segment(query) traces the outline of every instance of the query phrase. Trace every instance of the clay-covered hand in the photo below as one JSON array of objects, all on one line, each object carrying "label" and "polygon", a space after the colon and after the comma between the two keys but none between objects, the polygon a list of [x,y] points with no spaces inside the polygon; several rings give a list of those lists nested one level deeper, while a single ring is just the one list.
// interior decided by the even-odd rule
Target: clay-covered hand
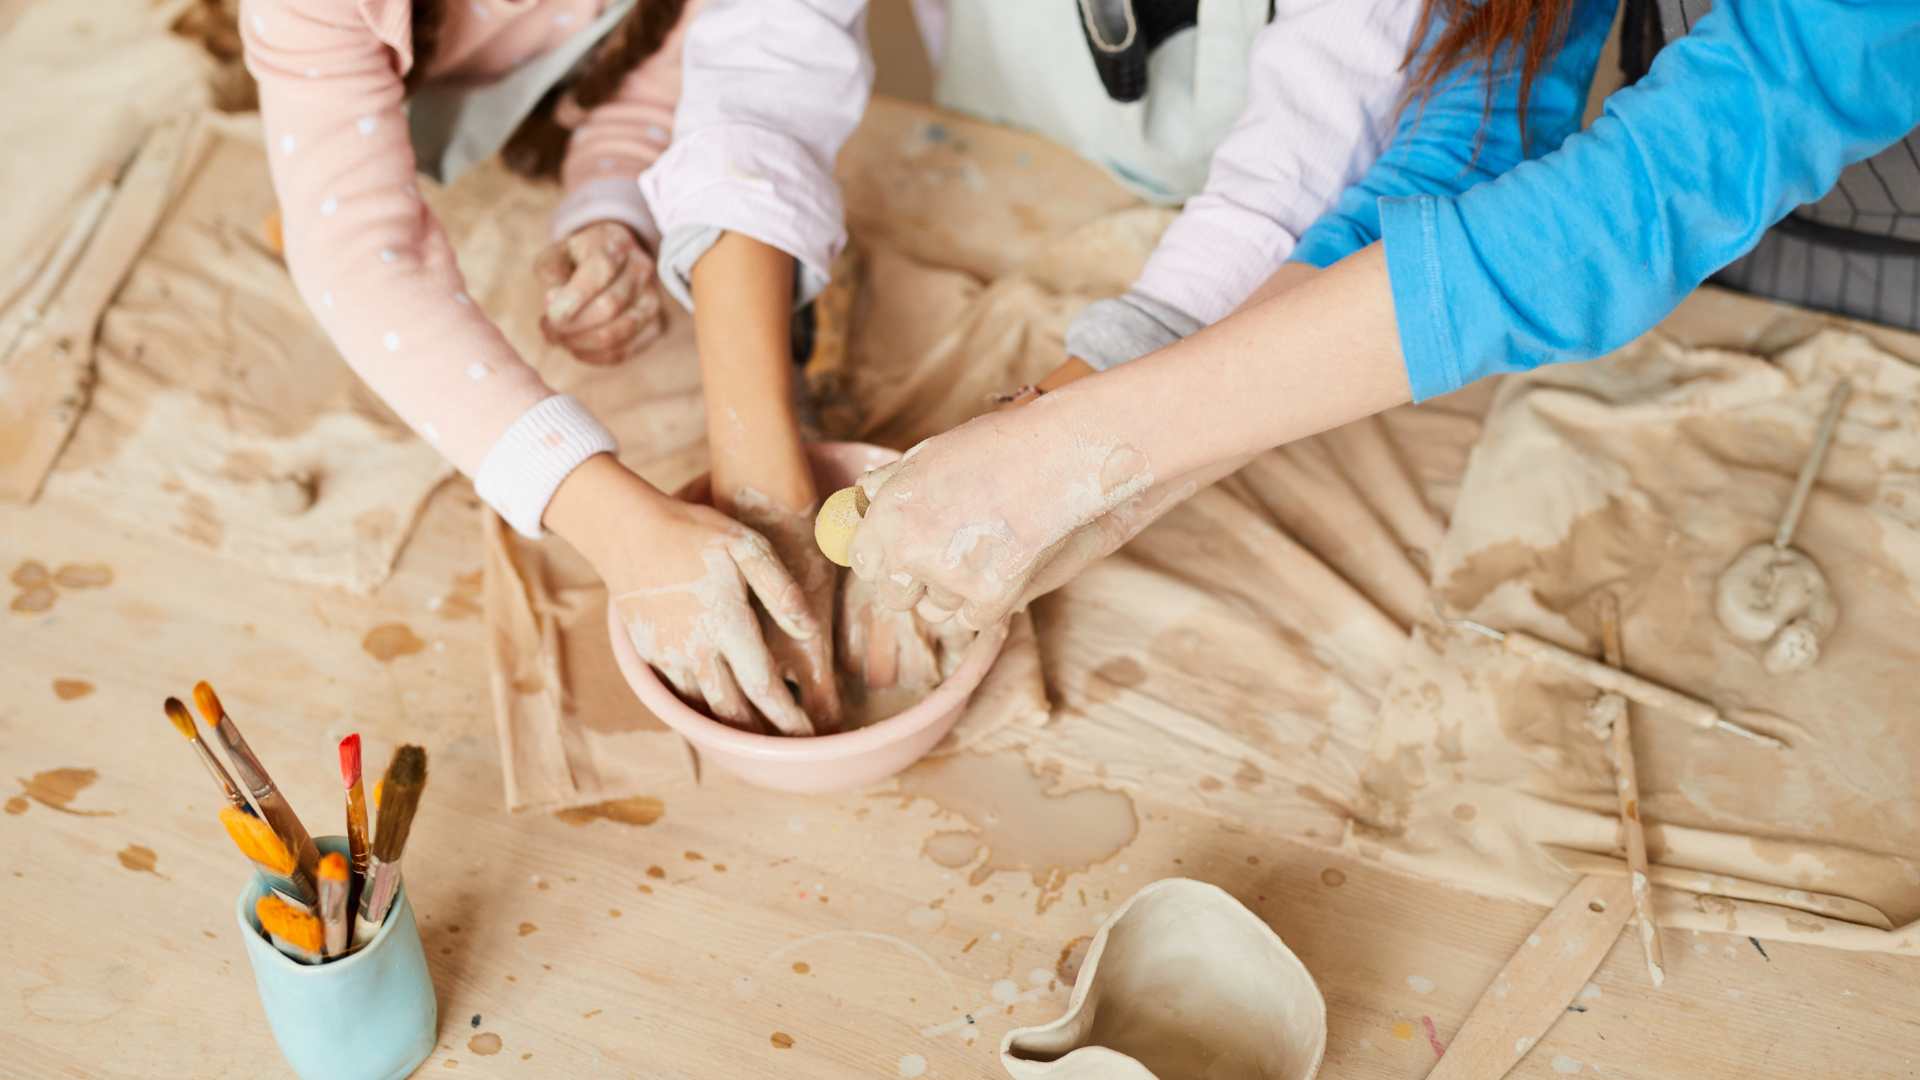
[{"label": "clay-covered hand", "polygon": [[[836,570],[814,544],[811,511],[789,512],[748,491],[737,497],[732,508],[738,521],[764,536],[800,591],[807,611],[818,627],[830,628],[833,622]],[[834,673],[833,636],[829,631],[801,639],[786,633],[778,625],[764,627],[777,676],[799,688],[800,703],[818,731],[837,730],[843,709]]]},{"label": "clay-covered hand", "polygon": [[914,611],[896,610],[878,602],[878,586],[849,573],[841,583],[839,615],[835,625],[840,666],[870,691],[896,690],[912,694],[924,694],[954,672],[976,635],[948,617],[932,623]]},{"label": "clay-covered hand", "polygon": [[590,560],[609,589],[609,600],[634,647],[687,701],[736,726],[756,730],[760,716],[787,734],[812,734],[811,724],[785,684],[750,596],[777,622],[779,636],[805,641],[826,638],[829,633],[809,608],[807,596],[782,565],[771,544],[758,533],[712,508],[681,502],[659,492],[604,454],[579,467],[556,497],[561,514],[550,508],[547,520]]},{"label": "clay-covered hand", "polygon": [[664,329],[665,317],[653,259],[628,225],[603,221],[584,226],[562,241],[550,245],[536,258],[535,273],[547,290],[541,328],[549,342],[562,346],[583,362],[602,365],[618,363],[651,343]]},{"label": "clay-covered hand", "polygon": [[[1154,482],[1150,462],[1135,448],[1055,420],[1051,394],[1019,409],[986,414],[915,447],[901,460],[861,478],[871,504],[854,538],[850,557],[856,574],[879,585],[881,603],[897,609],[918,608],[930,620],[956,613],[963,626],[977,631],[999,623],[1027,601],[1034,582],[1050,580],[1049,563],[1060,553],[1079,550],[1072,538],[1149,491]],[[1103,531],[1094,546],[1106,544]]]}]

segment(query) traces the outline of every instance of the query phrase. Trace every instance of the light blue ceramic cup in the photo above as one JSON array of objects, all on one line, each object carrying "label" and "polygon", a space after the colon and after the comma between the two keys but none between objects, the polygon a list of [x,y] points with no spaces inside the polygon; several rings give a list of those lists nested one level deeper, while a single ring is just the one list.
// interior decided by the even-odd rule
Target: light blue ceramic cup
[{"label": "light blue ceramic cup", "polygon": [[[371,942],[344,959],[319,965],[302,965],[279,952],[263,934],[253,909],[268,887],[257,873],[238,896],[236,915],[266,1017],[284,1057],[302,1080],[399,1080],[413,1072],[433,1051],[437,1032],[437,1004],[414,914],[403,885],[384,923]],[[317,838],[321,852],[347,851],[345,837]]]}]

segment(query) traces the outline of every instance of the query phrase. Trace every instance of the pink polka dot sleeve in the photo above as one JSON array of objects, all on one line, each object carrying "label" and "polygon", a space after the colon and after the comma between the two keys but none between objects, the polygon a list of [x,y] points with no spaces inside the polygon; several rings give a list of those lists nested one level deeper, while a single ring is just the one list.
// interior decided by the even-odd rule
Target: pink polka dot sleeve
[{"label": "pink polka dot sleeve", "polygon": [[272,179],[281,208],[288,264],[298,290],[349,364],[411,427],[475,480],[476,490],[520,532],[538,536],[541,514],[561,480],[586,457],[613,447],[611,436],[573,399],[555,396],[466,293],[450,242],[420,197],[402,102],[401,70],[411,61],[410,3],[377,0],[245,0],[240,11],[247,66],[258,82]]}]

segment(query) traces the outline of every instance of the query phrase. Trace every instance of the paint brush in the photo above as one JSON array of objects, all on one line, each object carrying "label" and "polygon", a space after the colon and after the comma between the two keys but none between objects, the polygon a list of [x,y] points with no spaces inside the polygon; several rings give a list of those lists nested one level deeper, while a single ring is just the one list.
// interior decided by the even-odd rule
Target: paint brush
[{"label": "paint brush", "polygon": [[324,938],[320,920],[310,913],[290,906],[276,896],[269,894],[260,897],[256,904],[255,915],[272,944],[284,954],[303,964],[322,963]]},{"label": "paint brush", "polygon": [[256,816],[233,807],[224,807],[218,817],[236,845],[266,879],[272,889],[286,897],[288,901],[310,909],[315,902],[317,894],[313,878],[302,873],[294,857],[282,839],[267,822]]},{"label": "paint brush", "polygon": [[356,942],[366,940],[378,931],[392,904],[400,885],[400,861],[426,780],[427,766],[425,750],[415,745],[403,745],[396,750],[381,783],[382,801],[371,851],[369,875],[362,889],[355,935]]},{"label": "paint brush", "polygon": [[361,737],[357,732],[342,738],[338,746],[340,769],[346,795],[346,828],[353,871],[364,879],[369,867],[369,822],[362,773]]},{"label": "paint brush", "polygon": [[342,955],[347,951],[349,941],[348,900],[350,877],[346,857],[337,852],[330,852],[321,859],[319,866],[319,917],[324,933],[324,955],[330,958]]},{"label": "paint brush", "polygon": [[239,789],[211,749],[199,736],[194,720],[184,704],[178,698],[168,697],[164,703],[164,710],[175,728],[194,748],[209,773],[220,786],[228,803],[233,808],[252,815],[253,810],[244,793]]},{"label": "paint brush", "polygon": [[1516,655],[1551,666],[1583,680],[1600,690],[1611,691],[1655,710],[1672,713],[1690,725],[1703,730],[1721,730],[1775,749],[1786,749],[1784,741],[1736,723],[1711,704],[1592,659],[1523,632],[1502,631],[1475,621],[1438,612],[1440,619],[1451,626],[1471,631],[1501,643]]},{"label": "paint brush", "polygon": [[196,705],[225,747],[243,784],[259,808],[261,815],[294,855],[299,872],[310,885],[317,871],[319,852],[310,835],[253,752],[209,684],[202,680],[194,689]]}]

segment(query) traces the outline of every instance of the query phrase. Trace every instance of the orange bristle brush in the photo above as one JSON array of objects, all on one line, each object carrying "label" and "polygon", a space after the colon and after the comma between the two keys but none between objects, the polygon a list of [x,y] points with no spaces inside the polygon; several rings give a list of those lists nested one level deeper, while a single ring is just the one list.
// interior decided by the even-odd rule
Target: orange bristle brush
[{"label": "orange bristle brush", "polygon": [[350,880],[347,859],[338,852],[331,852],[322,857],[319,868],[319,915],[324,934],[324,955],[329,958],[340,956],[347,952],[349,940],[348,895]]},{"label": "orange bristle brush", "polygon": [[209,747],[200,737],[193,719],[183,702],[174,697],[167,697],[163,706],[167,716],[175,728],[195,749],[209,773],[220,786],[229,805],[236,809],[251,814],[252,809],[248,801]]},{"label": "orange bristle brush", "polygon": [[323,933],[320,920],[313,915],[288,905],[275,895],[269,894],[260,897],[256,904],[255,914],[262,928],[276,948],[293,959],[306,964],[316,964],[322,961]]},{"label": "orange bristle brush", "polygon": [[272,889],[286,897],[288,901],[311,909],[318,897],[314,881],[301,870],[294,856],[268,823],[260,818],[232,807],[225,807],[219,813],[220,820],[237,846],[266,878]]},{"label": "orange bristle brush", "polygon": [[[317,868],[319,852],[310,835],[249,746],[210,685],[203,680],[195,686],[194,694],[196,706],[224,745],[245,788],[259,808],[260,816],[269,824],[295,858],[302,878],[310,888]],[[307,895],[310,903],[313,895],[310,891]]]}]

